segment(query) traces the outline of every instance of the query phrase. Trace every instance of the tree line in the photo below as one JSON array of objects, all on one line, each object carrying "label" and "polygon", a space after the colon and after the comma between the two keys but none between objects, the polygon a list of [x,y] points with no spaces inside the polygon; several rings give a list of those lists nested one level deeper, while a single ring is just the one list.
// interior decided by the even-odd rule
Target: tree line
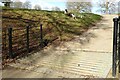
[{"label": "tree line", "polygon": [[[71,12],[79,12],[82,13],[80,12],[91,13],[92,11],[93,6],[92,2],[66,2],[66,8]],[[112,1],[112,2],[109,0],[99,0],[97,4],[98,9],[97,12],[105,13],[109,14],[112,13],[110,14],[115,13],[118,11],[118,9],[117,11],[118,7],[117,5],[119,5],[117,3]],[[18,0],[13,2],[12,2],[10,7],[14,8],[18,8],[31,9],[32,7],[32,5],[30,1],[28,1],[22,2]],[[39,5],[39,3],[33,6],[33,8],[37,10],[41,10],[41,8],[42,10],[41,5]],[[57,11],[61,11],[59,7],[52,7],[52,9],[50,10]],[[10,0],[3,0],[6,1],[12,1]]]},{"label": "tree line", "polygon": [[[17,8],[30,9],[32,8],[32,5],[30,1],[28,0],[24,2],[22,2],[19,0],[14,1],[10,0],[4,0],[1,2],[12,2],[10,4],[10,8]],[[34,9],[41,10],[41,6],[37,4],[34,6]]]},{"label": "tree line", "polygon": [[[117,2],[114,0],[115,1],[111,0],[100,0],[95,4],[98,9],[96,12],[99,12],[105,14],[109,14],[120,13],[120,7],[119,9],[120,1],[118,2]],[[79,13],[83,12],[90,13],[92,12],[93,5],[92,2],[67,2],[66,5],[67,9],[74,12],[81,12]]]},{"label": "tree line", "polygon": [[114,1],[112,0],[99,0],[98,5],[98,10],[97,11],[102,13],[109,14],[118,13],[119,6],[117,1],[116,3],[115,0]]},{"label": "tree line", "polygon": [[14,1],[16,2],[12,2],[11,5],[12,8],[20,8],[31,9],[32,5],[30,1],[23,2],[25,3],[18,1]]}]

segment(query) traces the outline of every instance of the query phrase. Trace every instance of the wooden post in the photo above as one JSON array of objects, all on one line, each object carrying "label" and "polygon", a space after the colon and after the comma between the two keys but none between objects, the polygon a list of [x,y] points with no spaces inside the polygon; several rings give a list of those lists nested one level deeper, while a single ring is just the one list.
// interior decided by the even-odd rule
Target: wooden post
[{"label": "wooden post", "polygon": [[43,33],[42,28],[42,24],[40,24],[40,47],[43,47],[43,36],[42,31]]},{"label": "wooden post", "polygon": [[8,32],[9,44],[9,54],[10,58],[14,58],[12,50],[12,28],[8,28]]},{"label": "wooden post", "polygon": [[27,35],[27,45],[26,43],[27,47],[27,52],[29,53],[30,52],[29,45],[29,27],[28,25],[26,29]]}]

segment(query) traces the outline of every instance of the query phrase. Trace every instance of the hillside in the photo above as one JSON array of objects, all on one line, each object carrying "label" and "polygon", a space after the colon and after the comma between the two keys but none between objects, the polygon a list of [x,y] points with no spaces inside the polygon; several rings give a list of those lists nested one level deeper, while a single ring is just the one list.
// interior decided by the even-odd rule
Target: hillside
[{"label": "hillside", "polygon": [[[9,26],[17,28],[20,27],[24,27],[30,23],[31,24],[35,24],[35,26],[38,26],[40,24],[44,24],[42,25],[46,28],[50,28],[48,27],[52,28],[52,27],[57,29],[57,31],[55,32],[74,34],[82,34],[80,33],[85,30],[82,29],[88,29],[89,27],[90,26],[94,24],[98,19],[99,21],[101,17],[98,15],[90,13],[79,14],[75,14],[77,17],[77,19],[75,20],[72,18],[64,14],[64,12],[42,11],[30,10],[26,10],[22,9],[24,10],[14,9],[3,9],[2,17],[3,17],[2,23],[3,27],[4,28]],[[80,17],[81,15],[85,17],[81,18]]]},{"label": "hillside", "polygon": [[[13,29],[13,37],[16,37],[14,38],[13,39],[13,52],[19,51],[20,49],[24,49],[26,45],[23,44],[26,44],[26,40],[25,35],[26,34],[25,30],[28,25],[31,27],[30,30],[30,44],[32,49],[33,45],[37,46],[38,48],[40,29],[40,24],[43,24],[43,40],[48,43],[51,42],[56,39],[64,41],[70,40],[74,38],[74,35],[80,35],[85,31],[89,29],[91,25],[92,26],[95,25],[96,22],[100,20],[101,20],[102,17],[98,15],[90,13],[85,13],[79,14],[81,13],[75,13],[75,14],[77,18],[78,19],[74,19],[64,14],[64,12],[60,11],[47,11],[43,10],[39,11],[35,10],[17,9],[3,9],[2,12],[2,31],[3,37],[2,35],[3,43],[2,41],[3,47],[3,53],[6,54],[8,51],[8,39],[7,35],[8,33],[7,31],[8,27],[12,27]],[[83,18],[79,18],[82,16],[83,16]],[[6,55],[5,56],[5,58],[7,58]]]}]

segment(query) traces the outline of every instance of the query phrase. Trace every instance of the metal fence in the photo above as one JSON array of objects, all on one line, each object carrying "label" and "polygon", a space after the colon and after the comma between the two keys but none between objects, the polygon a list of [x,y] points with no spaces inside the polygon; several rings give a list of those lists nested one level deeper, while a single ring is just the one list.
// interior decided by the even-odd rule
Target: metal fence
[{"label": "metal fence", "polygon": [[[39,25],[39,26],[29,25],[25,27],[18,28],[10,27],[4,28],[2,31],[2,57],[3,61],[10,58],[13,59],[19,56],[21,56],[25,54],[29,53],[39,48],[40,49],[41,49],[45,46],[47,46],[47,44],[57,39],[58,37],[57,35],[53,35],[53,31],[54,29],[52,28],[50,29],[49,29],[45,27],[44,28],[42,24]],[[45,38],[46,34],[49,38],[50,37],[49,39]],[[53,29],[53,30],[51,30],[51,29]],[[52,36],[51,34],[52,32]]]},{"label": "metal fence", "polygon": [[113,37],[113,61],[112,70],[112,74],[115,78],[117,71],[117,67],[118,65],[118,70],[120,74],[120,15],[119,18],[114,18],[113,20],[114,24]]}]

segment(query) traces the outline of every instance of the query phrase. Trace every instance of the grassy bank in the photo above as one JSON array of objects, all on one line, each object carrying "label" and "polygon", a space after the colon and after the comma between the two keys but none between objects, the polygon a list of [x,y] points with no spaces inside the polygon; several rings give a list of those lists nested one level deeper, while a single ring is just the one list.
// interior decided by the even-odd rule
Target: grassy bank
[{"label": "grassy bank", "polygon": [[[75,21],[74,19],[70,17],[65,15],[63,12],[47,11],[41,11],[31,10],[21,9],[23,10],[15,9],[7,10],[9,9],[3,9],[3,14],[2,12],[3,20],[2,27],[4,28],[10,26],[17,28],[20,27],[24,27],[30,23],[31,24],[35,24],[35,26],[38,26],[41,22],[46,29],[49,28],[55,28],[52,30],[55,30],[54,33],[62,36],[66,36],[66,39],[68,34],[69,36],[69,37],[75,34],[79,35],[80,34],[85,30],[89,28],[89,26],[93,25],[95,22],[101,19],[102,18],[98,15],[90,13],[86,13],[80,14],[76,13],[77,18]],[[85,17],[81,18],[80,17],[81,15]],[[6,17],[8,18],[5,18]]]},{"label": "grassy bank", "polygon": [[[33,45],[37,46],[38,48],[39,44],[40,36],[39,37],[40,31],[40,24],[43,24],[43,40],[49,43],[56,39],[63,40],[61,41],[66,41],[70,40],[74,38],[74,35],[80,35],[84,32],[88,30],[90,27],[91,26],[95,25],[96,22],[100,20],[101,20],[101,16],[99,15],[94,14],[90,13],[75,13],[75,14],[77,18],[75,19],[72,18],[64,14],[64,12],[60,11],[47,11],[43,10],[39,11],[35,10],[19,9],[3,9],[2,12],[2,32],[3,36],[2,37],[3,41],[2,43],[3,47],[3,51],[4,55],[3,56],[5,55],[4,59],[5,59],[9,56],[7,55],[8,51],[8,36],[7,38],[8,32],[7,33],[8,27],[12,27],[14,32],[13,33],[13,37],[16,37],[14,38],[13,39],[13,52],[19,51],[22,47],[22,49],[26,48],[25,43],[26,45],[26,39],[25,34],[26,34],[25,30],[26,26],[30,25],[30,43],[32,49]],[[15,30],[15,29],[20,29],[16,31]],[[83,18],[79,18],[82,16],[83,16]]]}]

